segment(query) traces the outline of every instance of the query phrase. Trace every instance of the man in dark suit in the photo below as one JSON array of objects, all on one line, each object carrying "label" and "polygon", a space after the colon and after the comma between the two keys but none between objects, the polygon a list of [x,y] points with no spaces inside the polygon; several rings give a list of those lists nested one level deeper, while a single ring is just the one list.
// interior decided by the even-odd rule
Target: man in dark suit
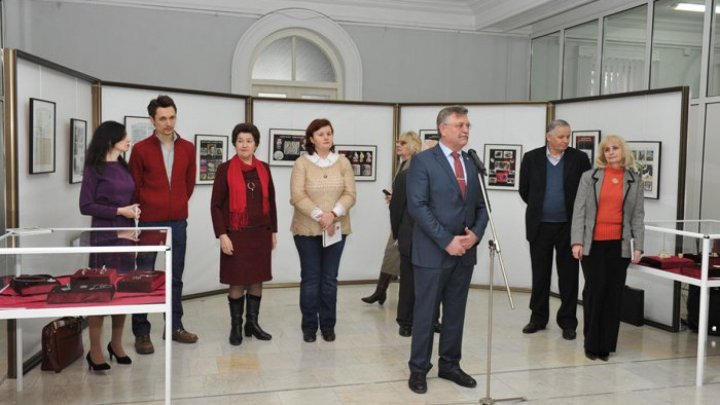
[{"label": "man in dark suit", "polygon": [[549,299],[552,269],[553,249],[555,253],[561,304],[557,314],[557,323],[563,329],[562,336],[569,341],[575,339],[578,321],[576,315],[578,288],[578,261],[573,258],[570,246],[570,229],[574,203],[581,175],[591,167],[587,154],[569,146],[571,130],[568,122],[558,119],[549,124],[546,133],[546,146],[532,150],[525,154],[522,161],[519,192],[526,205],[526,237],[530,244],[530,249],[532,272],[532,290],[530,304],[532,314],[529,322],[523,329],[523,333],[530,334],[546,328],[549,318]]},{"label": "man in dark suit", "polygon": [[488,216],[479,183],[477,169],[462,150],[468,141],[470,126],[467,109],[461,106],[444,107],[438,114],[437,127],[440,134],[439,145],[414,156],[407,177],[407,205],[409,213],[415,221],[412,240],[412,263],[414,267],[415,297],[411,351],[409,387],[415,393],[427,392],[426,374],[432,366],[430,362],[433,342],[433,313],[437,303],[442,302],[443,322],[440,337],[438,376],[466,387],[475,387],[477,382],[460,368],[461,350],[467,295],[476,259],[476,248],[483,234],[488,221]]}]

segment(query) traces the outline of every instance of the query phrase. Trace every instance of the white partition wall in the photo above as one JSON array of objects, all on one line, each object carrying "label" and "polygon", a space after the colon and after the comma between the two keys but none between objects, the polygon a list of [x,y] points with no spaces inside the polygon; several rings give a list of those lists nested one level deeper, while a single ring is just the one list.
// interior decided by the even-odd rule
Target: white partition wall
[{"label": "white partition wall", "polygon": [[[173,98],[177,106],[177,119],[176,130],[181,137],[194,143],[196,134],[224,135],[228,137],[228,152],[230,157],[236,153],[230,142],[233,126],[246,120],[246,99],[237,96],[157,88],[143,88],[118,84],[103,84],[102,89],[102,121],[113,120],[123,123],[125,116],[147,116],[147,106],[150,100],[161,94],[166,94]],[[219,245],[213,232],[210,214],[210,199],[213,185],[196,185],[194,192],[189,204],[189,213],[187,233],[187,248],[184,275],[183,295],[213,291],[224,287],[219,281]]]},{"label": "white partition wall", "polygon": [[[645,221],[684,219],[684,189],[688,102],[687,88],[672,89],[625,94],[614,97],[597,97],[584,99],[556,101],[555,117],[565,119],[571,123],[574,130],[602,130],[601,137],[610,134],[617,134],[629,141],[661,141],[661,163],[659,177],[659,199],[645,199]],[[645,318],[663,325],[676,327],[678,320],[678,299],[674,282],[628,271],[627,285],[645,290]],[[646,233],[645,255],[656,255],[662,250],[675,253],[675,239]]]},{"label": "white partition wall", "polygon": [[[334,125],[334,144],[347,145],[377,145],[377,156],[376,181],[356,181],[357,197],[356,205],[350,211],[352,234],[348,237],[343,253],[338,277],[341,281],[374,279],[378,276],[386,242],[390,232],[388,208],[384,201],[383,188],[390,189],[392,178],[392,163],[394,158],[393,121],[394,105],[379,105],[347,103],[307,102],[260,99],[253,99],[253,121],[261,132],[261,145],[255,155],[268,162],[269,146],[269,130],[275,128],[304,130],[314,118],[327,118]],[[300,282],[299,258],[289,229],[293,211],[290,205],[290,178],[292,167],[270,166],[275,185],[278,214],[278,243],[273,255],[273,282]]]},{"label": "white partition wall", "polygon": [[[471,125],[470,139],[466,150],[475,149],[481,159],[484,159],[484,144],[498,144],[521,145],[523,153],[544,145],[544,136],[547,113],[546,103],[527,103],[525,104],[500,104],[464,105],[468,108]],[[529,248],[525,235],[524,215],[526,206],[517,191],[505,190],[487,190],[507,272],[509,284],[513,287],[531,288],[531,279]],[[400,132],[435,128],[437,114],[445,105],[400,105]],[[488,243],[491,235],[489,225],[480,244],[478,254],[478,262],[473,275],[472,284],[488,284]],[[496,286],[502,283],[498,265],[495,281]]]}]

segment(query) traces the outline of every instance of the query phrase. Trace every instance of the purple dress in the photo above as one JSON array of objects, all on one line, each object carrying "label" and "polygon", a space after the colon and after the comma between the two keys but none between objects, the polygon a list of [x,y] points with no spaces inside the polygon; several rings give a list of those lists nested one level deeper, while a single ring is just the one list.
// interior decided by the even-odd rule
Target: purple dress
[{"label": "purple dress", "polygon": [[[84,215],[92,216],[91,224],[92,228],[113,227],[134,227],[134,220],[117,215],[117,208],[129,205],[134,202],[135,184],[129,171],[120,162],[107,162],[102,173],[98,173],[94,168],[85,167],[79,200],[80,211]],[[101,267],[116,268],[119,273],[126,272],[134,269],[135,253],[99,253],[101,254],[90,254],[89,267]],[[114,234],[110,236],[106,233],[92,233],[90,241],[91,245],[129,245],[134,243],[130,240],[117,238]]]}]

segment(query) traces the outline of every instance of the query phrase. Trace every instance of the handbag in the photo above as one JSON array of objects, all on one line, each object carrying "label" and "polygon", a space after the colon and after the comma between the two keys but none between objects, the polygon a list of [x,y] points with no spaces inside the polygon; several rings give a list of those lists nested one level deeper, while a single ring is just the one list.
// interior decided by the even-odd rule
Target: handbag
[{"label": "handbag", "polygon": [[71,277],[70,284],[71,286],[82,285],[98,285],[96,284],[114,285],[117,279],[117,271],[113,268],[107,268],[103,266],[102,268],[90,268],[78,269]]},{"label": "handbag", "polygon": [[60,285],[59,281],[51,276],[46,274],[40,274],[36,275],[21,275],[13,277],[11,281],[11,286],[19,295],[23,296],[45,294],[49,292],[55,287]]},{"label": "handbag", "polygon": [[82,322],[81,318],[73,317],[64,317],[48,323],[42,330],[42,349],[43,357],[41,369],[45,371],[54,371],[58,373],[77,359],[82,356],[84,351],[81,334],[82,328]]},{"label": "handbag", "polygon": [[117,283],[117,288],[118,292],[151,293],[165,284],[165,272],[161,271],[132,271],[121,276]]},{"label": "handbag", "polygon": [[99,284],[89,285],[85,284],[79,285],[72,285],[56,286],[47,296],[47,304],[90,303],[95,303],[111,301],[114,295],[115,290],[114,286],[106,284]]}]

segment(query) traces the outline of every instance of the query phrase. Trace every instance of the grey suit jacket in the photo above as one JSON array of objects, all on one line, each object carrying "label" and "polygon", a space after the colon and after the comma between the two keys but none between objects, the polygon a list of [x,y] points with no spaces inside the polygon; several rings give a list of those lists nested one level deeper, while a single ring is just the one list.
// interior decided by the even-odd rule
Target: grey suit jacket
[{"label": "grey suit jacket", "polygon": [[[605,171],[599,168],[586,171],[581,178],[574,206],[571,233],[571,245],[582,244],[583,248],[583,255],[589,255],[593,238],[600,193]],[[624,176],[623,205],[622,248],[621,256],[625,258],[632,258],[630,241],[634,239],[634,249],[642,252],[644,248],[644,192],[640,175],[626,168]]]},{"label": "grey suit jacket", "polygon": [[459,264],[471,266],[476,264],[476,246],[470,249],[461,257],[451,256],[444,249],[456,235],[464,235],[466,226],[481,240],[488,221],[488,216],[480,187],[477,169],[464,151],[462,155],[466,172],[466,194],[463,200],[454,172],[439,145],[414,156],[407,177],[407,208],[410,215],[415,221],[412,240],[412,263],[419,266],[435,268],[447,268]]}]

